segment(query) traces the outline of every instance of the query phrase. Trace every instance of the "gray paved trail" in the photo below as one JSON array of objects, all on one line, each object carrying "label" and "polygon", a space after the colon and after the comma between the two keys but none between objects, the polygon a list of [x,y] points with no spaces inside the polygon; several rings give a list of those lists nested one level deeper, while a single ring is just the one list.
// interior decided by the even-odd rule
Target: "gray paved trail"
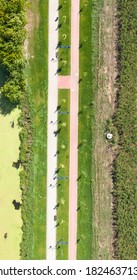
[{"label": "gray paved trail", "polygon": [[48,124],[47,129],[48,133],[47,138],[48,136],[47,143],[47,208],[46,215],[47,219],[46,224],[46,259],[51,260],[56,260],[56,228],[55,226],[57,222],[55,221],[56,211],[54,208],[57,203],[57,194],[56,185],[57,181],[55,173],[57,166],[57,156],[55,156],[57,149],[57,136],[55,136],[53,132],[57,130],[57,111],[56,111],[58,104],[58,76],[59,75],[55,74],[58,68],[58,62],[56,58],[56,47],[58,43],[58,30],[56,30],[59,22],[54,20],[58,17],[58,13],[57,9],[59,5],[59,0],[49,0],[49,27],[48,36],[49,34],[48,41]]}]

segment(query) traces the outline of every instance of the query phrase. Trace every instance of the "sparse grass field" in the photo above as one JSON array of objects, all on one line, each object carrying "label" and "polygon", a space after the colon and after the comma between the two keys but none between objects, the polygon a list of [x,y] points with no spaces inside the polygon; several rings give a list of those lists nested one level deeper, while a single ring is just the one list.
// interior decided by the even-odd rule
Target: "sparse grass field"
[{"label": "sparse grass field", "polygon": [[116,96],[115,82],[116,72],[116,62],[115,43],[116,39],[115,28],[115,0],[105,0],[100,13],[99,30],[99,49],[98,76],[98,89],[95,98],[95,123],[94,138],[93,145],[94,143],[93,156],[93,182],[92,186],[93,200],[93,220],[92,224],[93,230],[93,235],[92,258],[95,259],[112,259],[113,253],[113,248],[112,244],[113,242],[112,219],[112,189],[113,185],[112,178],[112,167],[111,167],[114,156],[114,152],[108,140],[107,142],[105,135],[106,131],[105,127],[106,121],[111,117],[114,112],[114,103]]},{"label": "sparse grass field", "polygon": [[[70,46],[71,42],[71,20],[71,6],[70,1],[66,1],[60,0],[59,3],[59,4],[61,7],[59,11],[59,27],[60,25],[59,32],[59,41],[61,45],[66,46]],[[61,75],[69,75],[70,73],[70,48],[60,48],[58,49],[59,63],[59,68],[61,68],[60,76]]]},{"label": "sparse grass field", "polygon": [[29,95],[29,99],[31,118],[33,129],[32,161],[31,164],[30,181],[32,193],[29,195],[33,196],[33,208],[32,221],[29,221],[30,225],[32,248],[31,247],[32,254],[31,259],[45,259],[46,249],[46,152],[47,122],[47,76],[48,68],[47,70],[48,36],[48,1],[43,0],[35,2],[31,0],[30,3],[30,17],[31,29],[29,41],[29,52],[31,56],[29,60],[29,64],[27,70],[28,87]]},{"label": "sparse grass field", "polygon": [[79,170],[78,193],[78,207],[80,207],[78,213],[78,235],[77,237],[79,241],[77,248],[77,259],[94,259],[93,248],[93,212],[94,192],[93,188],[94,182],[94,171],[95,173],[93,156],[94,150],[94,136],[93,138],[95,127],[95,98],[97,91],[97,72],[99,52],[99,18],[100,10],[103,0],[97,1],[80,0],[80,76],[79,99]]},{"label": "sparse grass field", "polygon": [[[59,150],[58,159],[58,166],[59,172],[57,176],[59,177],[64,176],[68,176],[68,179],[58,180],[57,195],[57,203],[59,203],[59,206],[57,212],[57,224],[59,221],[60,225],[57,228],[57,242],[68,242],[68,222],[69,200],[69,148],[69,136],[70,130],[69,126],[70,122],[70,118],[69,114],[58,114],[58,122],[59,122],[58,126],[61,130],[59,134],[58,135],[58,152]],[[70,96],[70,91],[68,90],[59,90],[59,99],[58,97],[59,102],[58,103],[60,107],[59,112],[69,112]],[[66,260],[68,259],[68,244],[60,244],[57,246],[57,259]],[[59,249],[58,246],[59,246],[61,247]]]}]

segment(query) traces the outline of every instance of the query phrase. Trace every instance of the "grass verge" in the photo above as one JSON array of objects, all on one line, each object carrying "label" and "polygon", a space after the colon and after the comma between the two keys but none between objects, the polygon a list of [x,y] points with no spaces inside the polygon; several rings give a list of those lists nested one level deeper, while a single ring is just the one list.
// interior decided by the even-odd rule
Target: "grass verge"
[{"label": "grass verge", "polygon": [[28,98],[31,124],[32,128],[32,137],[33,141],[31,147],[31,160],[27,164],[29,169],[25,175],[26,177],[27,188],[26,197],[26,205],[28,205],[29,209],[27,213],[26,226],[21,246],[23,251],[22,258],[29,259],[45,259],[46,249],[46,152],[47,142],[46,144],[47,132],[46,128],[47,120],[47,56],[48,52],[47,48],[48,36],[48,1],[45,0],[35,1],[30,0],[30,5],[29,22],[31,26],[29,38],[29,58],[26,72],[28,84]]},{"label": "grass verge", "polygon": [[79,97],[79,156],[79,166],[78,173],[79,171],[78,190],[78,205],[79,209],[78,214],[78,234],[77,238],[79,242],[77,246],[77,259],[92,259],[92,209],[93,195],[92,191],[93,171],[93,160],[92,155],[93,143],[94,121],[94,102],[95,94],[97,90],[97,76],[98,54],[98,16],[100,4],[96,1],[92,1],[81,0],[80,3],[80,58],[80,74]]},{"label": "grass verge", "polygon": [[[71,42],[71,6],[70,1],[66,1],[60,0],[59,3],[60,8],[59,11],[59,44],[62,46],[70,46]],[[61,68],[60,74],[63,75],[69,75],[70,73],[70,48],[59,48],[58,50],[59,64],[58,66],[60,70]]]},{"label": "grass verge", "polygon": [[[63,180],[59,179],[58,178],[57,190],[57,203],[59,203],[59,206],[57,212],[57,223],[59,223],[59,226],[57,228],[57,242],[59,242],[58,246],[57,247],[57,259],[66,260],[68,259],[68,244],[65,243],[68,242],[68,219],[69,199],[68,201],[69,193],[69,179],[65,177],[70,175],[69,174],[69,135],[70,131],[69,127],[70,119],[69,114],[66,114],[66,112],[69,112],[70,96],[70,91],[68,90],[59,90],[59,98],[58,96],[59,103],[58,103],[60,107],[58,117],[58,128],[61,129],[58,135],[58,169],[59,171],[57,176],[59,178],[63,176],[64,176]],[[62,115],[61,112],[65,112]]]},{"label": "grass verge", "polygon": [[91,144],[92,138],[91,127],[92,123],[91,112],[91,103],[93,99],[92,87],[91,74],[91,34],[91,13],[89,13],[89,9],[91,12],[92,4],[88,2],[87,6],[84,6],[85,1],[81,1],[80,26],[80,42],[81,48],[79,49],[80,53],[80,77],[81,81],[79,87],[79,141],[78,158],[79,162],[78,173],[78,209],[79,207],[78,216],[78,234],[77,239],[80,241],[77,245],[77,259],[91,259],[91,245],[92,223],[92,209],[91,186],[91,181],[90,183],[91,175]]}]

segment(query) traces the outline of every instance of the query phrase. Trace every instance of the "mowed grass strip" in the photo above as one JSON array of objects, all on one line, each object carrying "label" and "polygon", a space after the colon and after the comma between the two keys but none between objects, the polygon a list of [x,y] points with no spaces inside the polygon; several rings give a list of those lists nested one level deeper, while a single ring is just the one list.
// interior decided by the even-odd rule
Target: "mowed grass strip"
[{"label": "mowed grass strip", "polygon": [[93,214],[93,210],[94,192],[93,188],[94,180],[94,161],[93,157],[94,141],[95,117],[95,95],[97,91],[97,73],[99,50],[98,33],[99,35],[99,15],[103,0],[92,0],[92,2],[88,0],[80,0],[80,44],[79,48],[80,52],[80,76],[79,99],[79,148],[78,146],[79,154],[79,160],[78,201],[78,233],[77,240],[78,238],[77,253],[77,259],[90,259],[94,258],[93,255]]},{"label": "mowed grass strip", "polygon": [[70,73],[70,48],[67,47],[70,46],[71,42],[71,1],[67,1],[61,0],[59,2],[59,8],[60,6],[59,13],[59,20],[58,24],[59,30],[59,45],[67,48],[60,48],[59,46],[58,51],[59,63],[58,67],[60,72],[59,71],[59,75],[69,75]]},{"label": "mowed grass strip", "polygon": [[47,160],[46,162],[47,139],[47,92],[48,80],[47,76],[48,68],[47,70],[48,61],[47,63],[48,45],[48,1],[44,0],[39,1],[31,1],[30,9],[31,11],[30,15],[32,15],[33,31],[31,38],[29,40],[29,48],[31,56],[29,60],[28,73],[28,80],[29,100],[30,106],[31,118],[33,129],[32,159],[31,166],[31,172],[30,176],[31,180],[31,186],[33,199],[32,220],[32,226],[30,229],[32,236],[33,240],[32,257],[34,259],[45,259],[46,245],[46,168]]},{"label": "mowed grass strip", "polygon": [[91,167],[92,161],[91,156],[92,134],[92,112],[91,114],[92,107],[93,95],[92,88],[91,65],[91,60],[92,52],[91,47],[92,25],[91,27],[92,14],[91,16],[92,6],[91,1],[87,1],[81,0],[80,15],[80,49],[79,47],[80,55],[80,70],[79,97],[79,136],[78,157],[79,161],[78,174],[78,231],[77,240],[78,238],[77,248],[77,259],[91,259],[92,235],[92,208],[91,185]]},{"label": "mowed grass strip", "polygon": [[59,204],[57,210],[57,224],[60,223],[57,227],[57,242],[60,242],[57,246],[57,259],[63,260],[67,260],[68,258],[68,244],[65,243],[68,242],[68,222],[69,200],[69,146],[70,126],[69,128],[70,120],[70,115],[66,112],[69,112],[70,106],[70,90],[66,90],[62,89],[64,90],[59,90],[59,99],[58,103],[60,107],[58,113],[58,129],[60,129],[60,132],[58,134],[58,171],[57,175],[58,179],[57,188],[57,203]]}]

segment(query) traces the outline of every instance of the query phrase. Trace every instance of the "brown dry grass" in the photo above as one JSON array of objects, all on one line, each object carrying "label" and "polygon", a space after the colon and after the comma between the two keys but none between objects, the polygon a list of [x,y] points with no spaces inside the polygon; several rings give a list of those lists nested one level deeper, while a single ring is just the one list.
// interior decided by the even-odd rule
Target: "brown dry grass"
[{"label": "brown dry grass", "polygon": [[114,112],[115,105],[116,91],[115,85],[116,71],[116,53],[115,49],[116,31],[116,21],[115,17],[116,9],[116,0],[104,0],[104,5],[102,9],[100,17],[99,32],[99,57],[98,80],[98,92],[96,98],[96,114],[95,137],[94,162],[94,170],[95,178],[94,176],[93,197],[93,259],[113,259],[113,248],[112,243],[113,243],[112,220],[112,197],[111,193],[113,184],[111,174],[111,166],[114,156],[113,150],[109,146],[109,144],[105,138],[105,128],[106,120],[111,117]]}]

